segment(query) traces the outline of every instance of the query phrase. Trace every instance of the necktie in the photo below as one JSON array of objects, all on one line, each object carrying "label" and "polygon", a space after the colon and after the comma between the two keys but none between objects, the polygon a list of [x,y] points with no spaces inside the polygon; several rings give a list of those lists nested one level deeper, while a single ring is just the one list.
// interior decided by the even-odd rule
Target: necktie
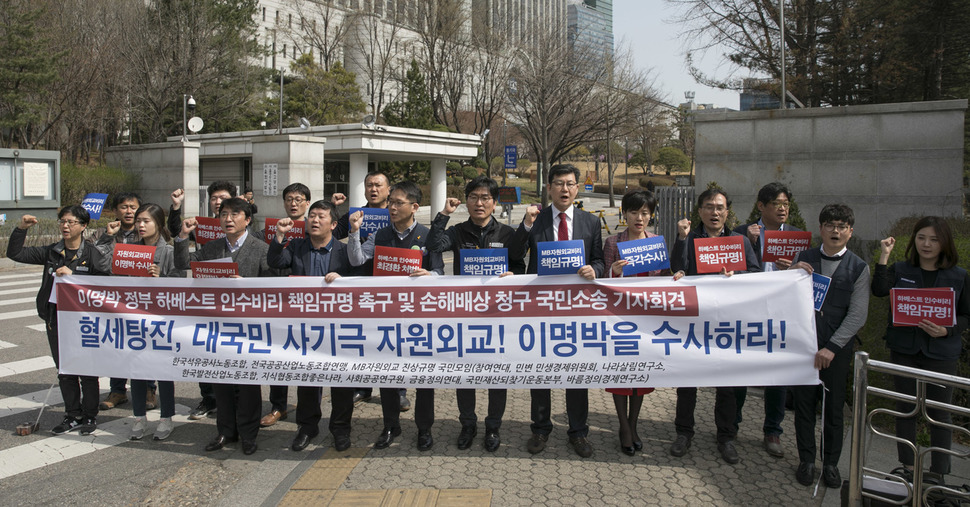
[{"label": "necktie", "polygon": [[569,240],[568,229],[566,221],[567,220],[567,216],[565,212],[560,212],[559,219],[560,219],[558,229],[558,241],[565,241]]}]

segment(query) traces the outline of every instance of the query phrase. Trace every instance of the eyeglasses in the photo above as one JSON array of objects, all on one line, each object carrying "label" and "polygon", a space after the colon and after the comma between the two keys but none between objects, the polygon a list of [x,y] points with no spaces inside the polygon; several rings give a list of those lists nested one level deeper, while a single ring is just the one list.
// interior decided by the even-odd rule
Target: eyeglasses
[{"label": "eyeglasses", "polygon": [[241,215],[242,215],[246,214],[242,211],[232,212],[228,211],[224,211],[219,213],[218,217],[221,219],[231,218],[229,217],[235,218]]},{"label": "eyeglasses", "polygon": [[305,198],[301,197],[286,197],[288,198],[284,198],[284,202],[288,204],[301,204],[307,201]]},{"label": "eyeglasses", "polygon": [[397,208],[412,204],[411,202],[407,201],[394,200],[390,200],[389,202],[388,200],[388,207],[392,207]]},{"label": "eyeglasses", "polygon": [[62,219],[60,219],[57,221],[59,225],[66,225],[73,226],[79,224],[80,222],[79,220],[73,219],[68,220]]},{"label": "eyeglasses", "polygon": [[471,194],[467,196],[468,202],[479,202],[485,204],[490,203],[493,199],[492,195],[484,194],[480,195],[476,194]]},{"label": "eyeglasses", "polygon": [[701,209],[709,213],[722,213],[726,212],[728,208],[725,206],[703,205]]},{"label": "eyeglasses", "polygon": [[555,180],[550,183],[550,186],[554,187],[559,189],[566,188],[570,190],[578,186],[578,182],[571,181]]},{"label": "eyeglasses", "polygon": [[836,231],[841,233],[850,230],[851,226],[847,224],[841,223],[833,223],[830,222],[822,224],[822,228],[827,231],[830,232]]},{"label": "eyeglasses", "polygon": [[790,201],[773,200],[769,204],[774,207],[780,209],[788,209],[792,206],[791,205]]}]

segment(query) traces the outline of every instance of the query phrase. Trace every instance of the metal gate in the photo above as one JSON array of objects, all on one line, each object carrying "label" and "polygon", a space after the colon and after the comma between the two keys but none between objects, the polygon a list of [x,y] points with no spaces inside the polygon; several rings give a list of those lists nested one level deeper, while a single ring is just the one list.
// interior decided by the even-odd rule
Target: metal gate
[{"label": "metal gate", "polygon": [[665,237],[668,249],[672,251],[673,243],[677,238],[677,222],[684,218],[688,218],[693,208],[695,197],[694,187],[669,186],[655,187],[655,193],[658,199],[658,206],[655,214],[657,219],[656,233]]}]

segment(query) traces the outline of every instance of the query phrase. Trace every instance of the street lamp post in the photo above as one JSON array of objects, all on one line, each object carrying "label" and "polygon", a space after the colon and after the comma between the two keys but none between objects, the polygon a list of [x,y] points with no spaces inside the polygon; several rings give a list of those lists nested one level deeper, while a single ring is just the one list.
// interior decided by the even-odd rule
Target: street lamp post
[{"label": "street lamp post", "polygon": [[181,142],[187,142],[187,110],[194,110],[196,106],[196,102],[192,95],[183,94],[183,111],[182,134]]}]

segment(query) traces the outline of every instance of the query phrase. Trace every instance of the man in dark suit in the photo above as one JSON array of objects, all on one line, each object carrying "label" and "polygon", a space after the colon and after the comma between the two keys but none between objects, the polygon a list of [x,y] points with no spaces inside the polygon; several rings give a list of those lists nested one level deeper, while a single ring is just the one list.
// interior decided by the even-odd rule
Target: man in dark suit
[{"label": "man in dark suit", "polygon": [[[552,205],[541,210],[534,206],[528,208],[524,219],[510,242],[509,258],[521,258],[526,252],[530,252],[527,274],[537,274],[538,249],[537,243],[547,241],[583,240],[586,262],[576,273],[590,281],[604,274],[605,268],[602,245],[602,235],[599,220],[594,216],[572,206],[578,193],[580,170],[571,164],[561,164],[550,167],[547,190]],[[569,424],[569,441],[578,455],[588,457],[592,455],[592,448],[588,438],[588,389],[566,389],[566,408]],[[532,389],[531,393],[532,411],[532,435],[527,444],[527,450],[534,454],[543,451],[553,426],[550,418],[551,406],[551,391],[547,389]]]},{"label": "man in dark suit", "polygon": [[[362,211],[354,212],[349,218],[348,255],[353,266],[363,266],[374,257],[376,246],[422,250],[422,267],[412,272],[409,276],[442,275],[444,266],[441,253],[429,251],[426,246],[429,229],[416,221],[415,215],[419,208],[422,195],[420,188],[413,182],[403,181],[391,187],[388,205],[391,225],[378,230],[361,243],[359,230],[363,219]],[[415,400],[415,422],[418,429],[417,449],[421,451],[430,450],[433,444],[431,430],[434,420],[434,389],[417,389]],[[400,398],[394,395],[394,389],[380,388],[384,424],[383,431],[374,445],[374,449],[385,449],[401,431],[399,422]]]},{"label": "man in dark suit", "polygon": [[[791,202],[791,193],[787,186],[779,182],[772,182],[763,186],[759,191],[756,205],[761,216],[758,221],[736,227],[733,232],[746,236],[752,245],[761,269],[765,272],[788,269],[791,265],[792,259],[779,259],[775,262],[763,262],[764,231],[768,230],[773,231],[799,231],[801,230],[787,224]],[[780,439],[785,412],[786,386],[765,386],[764,391],[764,448],[769,455],[776,457],[784,457],[784,451]],[[737,404],[737,427],[742,419],[742,408],[746,400],[747,387],[734,387]]]},{"label": "man in dark suit", "polygon": [[[699,195],[697,201],[698,212],[702,223],[695,230],[691,230],[691,220],[684,218],[677,223],[678,235],[671,256],[671,270],[675,272],[675,279],[688,275],[699,275],[694,243],[695,239],[740,236],[726,227],[726,220],[730,213],[731,200],[723,190],[715,188],[706,190]],[[737,432],[736,422],[737,410],[734,387],[716,387],[714,414],[717,431],[718,450],[726,463],[735,464],[740,460],[734,443]],[[676,457],[684,456],[689,448],[694,434],[695,420],[694,415],[697,397],[697,387],[678,387],[677,394],[675,425],[677,436],[669,450],[670,454]],[[747,238],[742,238],[747,271],[760,272],[756,256]],[[722,267],[719,275],[732,276],[735,272]]]},{"label": "man in dark suit", "polygon": [[[238,277],[276,276],[276,271],[270,268],[267,262],[268,247],[265,242],[254,237],[247,230],[252,218],[250,206],[243,198],[234,197],[221,202],[219,217],[225,237],[207,242],[193,254],[188,252],[188,235],[195,230],[197,223],[195,218],[184,219],[180,234],[174,244],[175,264],[178,269],[190,269],[190,262],[213,260],[228,257],[238,264]],[[222,448],[226,443],[242,439],[242,451],[247,455],[253,454],[257,449],[255,441],[258,432],[261,406],[261,390],[259,385],[215,384],[218,436],[206,446],[206,451],[214,451]]]},{"label": "man in dark suit", "polygon": [[[290,269],[293,276],[322,276],[328,284],[342,276],[355,274],[355,268],[350,264],[345,243],[336,240],[332,234],[338,219],[335,205],[319,199],[310,206],[306,222],[306,237],[294,239],[283,245],[284,238],[295,222],[290,217],[279,220],[274,241],[269,244],[268,263],[276,269]],[[322,387],[298,386],[297,391],[296,420],[298,431],[291,444],[292,451],[302,451],[319,432],[318,425],[322,415],[321,409]],[[337,451],[343,451],[351,447],[350,434],[354,389],[350,387],[330,387],[332,408],[329,428],[334,440],[334,446]]]}]

